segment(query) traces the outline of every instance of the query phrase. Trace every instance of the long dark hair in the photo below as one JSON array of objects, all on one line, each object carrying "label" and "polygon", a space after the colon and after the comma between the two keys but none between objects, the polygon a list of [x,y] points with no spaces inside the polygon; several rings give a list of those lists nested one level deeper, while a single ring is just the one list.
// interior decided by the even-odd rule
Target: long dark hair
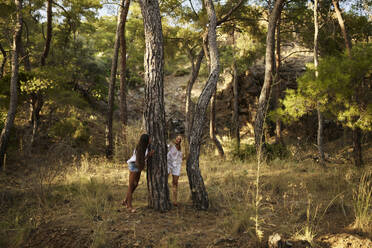
[{"label": "long dark hair", "polygon": [[136,163],[140,168],[144,168],[145,164],[145,154],[147,147],[148,147],[150,138],[148,134],[142,134],[138,143],[136,147]]}]

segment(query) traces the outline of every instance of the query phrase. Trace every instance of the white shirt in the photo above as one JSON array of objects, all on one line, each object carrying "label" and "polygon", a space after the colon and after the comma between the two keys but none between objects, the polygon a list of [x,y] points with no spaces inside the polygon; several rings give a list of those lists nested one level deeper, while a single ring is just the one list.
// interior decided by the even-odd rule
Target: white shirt
[{"label": "white shirt", "polygon": [[[127,162],[129,164],[131,162],[136,162],[136,151],[135,149],[132,156]],[[146,155],[147,157],[148,149],[146,149],[145,153],[145,157]]]},{"label": "white shirt", "polygon": [[173,166],[181,166],[182,162],[182,151],[178,150],[175,145],[168,145],[169,150],[167,154],[167,155],[168,164],[171,164]]}]

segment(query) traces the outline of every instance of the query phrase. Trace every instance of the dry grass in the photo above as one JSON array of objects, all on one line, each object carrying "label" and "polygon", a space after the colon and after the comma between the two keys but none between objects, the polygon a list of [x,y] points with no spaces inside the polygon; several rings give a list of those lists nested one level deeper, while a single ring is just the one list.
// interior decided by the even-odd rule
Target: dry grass
[{"label": "dry grass", "polygon": [[[255,223],[258,219],[264,240],[275,231],[288,238],[306,240],[316,244],[319,236],[329,232],[340,232],[353,222],[368,235],[372,235],[370,228],[370,174],[366,174],[359,180],[361,172],[353,169],[352,165],[331,165],[325,170],[310,160],[299,163],[292,160],[275,160],[261,166],[259,199],[260,203],[258,213],[256,202],[256,163],[228,160],[221,160],[209,151],[205,151],[210,156],[202,155],[200,162],[200,167],[210,199],[210,210],[201,212],[195,211],[191,206],[188,182],[184,163],[179,183],[179,198],[180,206],[163,215],[147,209],[147,191],[145,174],[142,175],[138,189],[134,195],[134,206],[138,208],[134,215],[128,212],[119,205],[127,189],[128,171],[123,158],[131,154],[137,136],[133,135],[127,145],[123,143],[122,154],[112,163],[103,158],[84,155],[68,164],[57,163],[53,166],[31,170],[32,174],[21,180],[13,178],[11,183],[5,186],[10,177],[5,174],[1,174],[0,211],[0,247],[45,247],[50,242],[70,243],[70,247],[117,247],[124,246],[143,247],[149,245],[156,247],[223,247],[229,243],[237,247],[263,246],[256,237]],[[60,238],[48,242],[48,236],[52,234]],[[353,218],[353,206],[356,214],[356,219]],[[78,231],[77,237],[70,228]],[[65,236],[58,228],[66,232]]]}]

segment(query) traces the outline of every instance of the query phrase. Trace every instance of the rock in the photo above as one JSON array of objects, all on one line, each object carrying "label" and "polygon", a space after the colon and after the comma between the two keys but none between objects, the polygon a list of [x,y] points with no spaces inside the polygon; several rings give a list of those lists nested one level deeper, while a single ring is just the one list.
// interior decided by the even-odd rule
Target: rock
[{"label": "rock", "polygon": [[268,247],[271,248],[311,248],[311,244],[308,242],[303,240],[299,241],[287,241],[282,238],[278,233],[275,233],[268,237]]}]

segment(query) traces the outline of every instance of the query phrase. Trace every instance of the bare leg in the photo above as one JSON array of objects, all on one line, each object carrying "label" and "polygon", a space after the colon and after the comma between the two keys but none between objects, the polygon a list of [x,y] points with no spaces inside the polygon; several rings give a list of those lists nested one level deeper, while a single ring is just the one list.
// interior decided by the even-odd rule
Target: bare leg
[{"label": "bare leg", "polygon": [[172,180],[173,178],[172,182],[173,198],[173,203],[176,207],[178,205],[177,200],[178,186],[178,182],[179,176],[173,175],[172,176]]},{"label": "bare leg", "polygon": [[128,209],[132,209],[132,195],[134,191],[138,185],[139,180],[140,178],[141,172],[130,172],[129,177],[129,182],[128,189],[125,200],[123,201],[123,205],[127,205],[126,206]]}]

